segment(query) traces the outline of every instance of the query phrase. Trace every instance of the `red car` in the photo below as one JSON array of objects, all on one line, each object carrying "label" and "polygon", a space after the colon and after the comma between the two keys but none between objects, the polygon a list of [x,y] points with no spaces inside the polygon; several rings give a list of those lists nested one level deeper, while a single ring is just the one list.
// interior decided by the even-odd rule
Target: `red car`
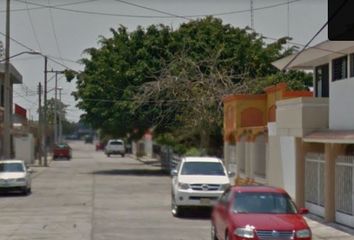
[{"label": "red car", "polygon": [[298,210],[289,196],[283,189],[263,186],[235,186],[226,190],[220,198],[218,202],[213,208],[211,220],[211,234],[213,240],[306,240],[311,240],[311,231],[303,217],[302,214],[308,213],[308,210],[303,208]]},{"label": "red car", "polygon": [[103,142],[100,142],[96,143],[95,148],[96,146],[96,151],[104,150],[105,144]]},{"label": "red car", "polygon": [[72,151],[71,147],[67,144],[56,144],[53,149],[53,160],[60,158],[65,158],[69,160],[72,158]]}]

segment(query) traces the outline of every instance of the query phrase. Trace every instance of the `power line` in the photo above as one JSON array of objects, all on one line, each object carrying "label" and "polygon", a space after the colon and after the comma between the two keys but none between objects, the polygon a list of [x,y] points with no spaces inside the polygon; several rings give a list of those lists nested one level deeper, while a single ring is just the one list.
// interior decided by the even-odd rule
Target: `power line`
[{"label": "power line", "polygon": [[117,2],[123,3],[128,5],[140,8],[147,10],[148,10],[159,13],[165,14],[176,18],[180,18],[188,20],[192,20],[190,18],[186,16],[176,15],[176,14],[164,11],[152,8],[137,4],[129,2],[122,0],[114,0]]},{"label": "power line", "polygon": [[33,105],[38,104],[30,100],[26,97],[22,95],[16,91],[15,90],[13,91],[15,94],[15,96],[17,96],[27,101],[27,102],[32,104]]},{"label": "power line", "polygon": [[[180,15],[174,14],[144,6],[124,1],[117,1],[137,7],[142,8],[156,12],[161,13],[167,14],[169,16],[153,15],[145,15],[123,14],[110,13],[104,12],[90,11],[74,9],[64,8],[58,5],[50,6],[36,3],[32,2],[28,2],[29,4],[43,8],[50,8],[63,11],[77,13],[93,15],[107,16],[116,17],[139,18],[180,18],[190,20],[190,18],[195,18],[209,16],[220,16],[237,14],[250,12],[252,10],[250,9],[238,10],[232,11],[212,13],[201,14],[195,15]],[[254,8],[253,11],[258,11],[273,8],[279,7],[288,4],[287,2],[283,3],[274,4],[262,7]],[[293,0],[288,2],[293,3],[298,2],[303,0]],[[24,3],[24,0],[14,0],[18,2]]]},{"label": "power line", "polygon": [[[46,55],[41,53],[42,56],[47,56],[48,59],[57,64],[65,68],[76,72],[77,71],[73,69],[64,64],[59,62],[50,56]],[[11,40],[24,48],[32,52],[37,52],[37,51],[15,39],[11,37],[10,38]],[[0,32],[1,35],[5,36],[7,35],[2,32]]]},{"label": "power line", "polygon": [[26,1],[26,5],[27,11],[28,16],[32,31],[37,44],[40,51],[41,53],[42,51],[41,46],[36,32],[34,26],[32,18],[28,5],[27,0],[24,1]]},{"label": "power line", "polygon": [[349,0],[345,0],[340,7],[335,11],[333,15],[328,17],[328,19],[325,23],[315,34],[305,45],[298,53],[291,58],[291,60],[280,70],[284,70],[300,56],[300,55],[311,43],[322,31],[328,24],[340,11],[345,5]]},{"label": "power line", "polygon": [[[54,18],[53,15],[52,10],[51,8],[47,9],[49,10],[50,20],[52,28],[53,35],[55,40],[56,47],[58,52],[59,58],[60,56],[61,63],[63,63],[62,58],[62,56],[60,46],[58,40],[57,33],[56,35],[56,30],[54,22]],[[48,5],[50,5],[50,0],[48,0]]]},{"label": "power line", "polygon": [[[70,6],[82,4],[91,2],[100,1],[98,0],[84,0],[86,1],[81,1],[70,3],[68,3],[53,5],[58,7],[65,6]],[[47,8],[47,6],[44,6],[40,7],[25,8],[11,9],[10,12],[18,12],[30,10],[38,10]],[[6,12],[6,10],[0,10],[0,13],[2,13]]]}]

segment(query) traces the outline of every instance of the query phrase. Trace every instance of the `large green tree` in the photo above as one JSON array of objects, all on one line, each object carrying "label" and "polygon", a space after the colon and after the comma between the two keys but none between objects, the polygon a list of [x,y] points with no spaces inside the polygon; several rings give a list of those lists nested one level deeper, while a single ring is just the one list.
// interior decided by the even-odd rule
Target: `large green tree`
[{"label": "large green tree", "polygon": [[[202,19],[182,24],[176,31],[165,25],[153,25],[145,29],[140,27],[129,33],[125,27],[121,26],[116,30],[111,29],[112,37],[108,38],[101,38],[99,48],[91,48],[86,50],[87,57],[81,60],[86,69],[78,76],[76,97],[79,101],[78,106],[86,112],[83,119],[102,131],[117,136],[123,136],[128,133],[139,136],[148,128],[154,127],[156,133],[162,134],[169,133],[176,141],[208,147],[210,136],[221,136],[222,96],[233,93],[242,92],[257,92],[253,86],[259,89],[268,82],[275,82],[266,76],[277,75],[279,79],[283,73],[279,73],[270,63],[290,52],[282,50],[286,39],[281,39],[267,45],[261,36],[247,29],[236,28],[212,17]],[[255,85],[249,83],[259,78],[262,83]]]}]

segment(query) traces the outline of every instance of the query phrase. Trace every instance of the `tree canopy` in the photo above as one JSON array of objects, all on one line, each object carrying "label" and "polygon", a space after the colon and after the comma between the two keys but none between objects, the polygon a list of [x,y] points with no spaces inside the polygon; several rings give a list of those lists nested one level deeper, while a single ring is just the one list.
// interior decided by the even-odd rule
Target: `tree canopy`
[{"label": "tree canopy", "polygon": [[286,42],[286,38],[267,44],[261,35],[246,29],[237,28],[227,24],[223,24],[221,20],[211,17],[186,22],[175,30],[165,25],[152,25],[146,28],[139,27],[134,31],[130,32],[123,26],[111,30],[112,36],[108,38],[101,37],[98,48],[92,48],[85,50],[86,58],[82,59],[85,69],[78,77],[76,97],[78,101],[78,107],[86,112],[81,118],[96,128],[101,129],[103,134],[108,133],[114,136],[125,136],[129,133],[132,137],[138,137],[149,128],[153,128],[157,134],[168,134],[177,142],[182,142],[196,144],[207,147],[209,143],[209,138],[216,134],[220,139],[222,123],[222,96],[233,93],[250,93],[259,92],[262,87],[268,84],[273,84],[284,77],[296,88],[306,88],[306,83],[302,80],[307,77],[298,73],[287,74],[281,73],[274,68],[270,63],[290,53],[292,49],[284,50],[283,46]]}]

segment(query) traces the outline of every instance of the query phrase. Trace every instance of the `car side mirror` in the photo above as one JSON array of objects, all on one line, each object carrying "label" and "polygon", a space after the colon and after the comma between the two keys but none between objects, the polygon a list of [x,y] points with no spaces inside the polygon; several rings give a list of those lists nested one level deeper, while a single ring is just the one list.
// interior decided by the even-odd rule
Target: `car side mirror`
[{"label": "car side mirror", "polygon": [[171,170],[171,176],[177,176],[177,174],[178,174],[176,169],[172,169],[174,170]]},{"label": "car side mirror", "polygon": [[33,169],[29,168],[27,171],[29,172],[27,173],[33,174],[34,173]]},{"label": "car side mirror", "polygon": [[230,171],[228,171],[228,176],[230,177],[234,177],[235,175],[235,173]]},{"label": "car side mirror", "polygon": [[302,214],[308,214],[309,212],[310,211],[306,208],[300,208],[299,213]]}]

